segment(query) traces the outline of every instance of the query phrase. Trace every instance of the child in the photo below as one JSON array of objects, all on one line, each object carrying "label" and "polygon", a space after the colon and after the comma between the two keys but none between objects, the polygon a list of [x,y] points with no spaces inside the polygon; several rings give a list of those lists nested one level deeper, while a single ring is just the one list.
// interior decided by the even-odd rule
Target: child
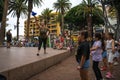
[{"label": "child", "polygon": [[88,71],[88,70],[90,63],[89,59],[90,51],[89,44],[87,40],[86,40],[88,37],[88,33],[86,32],[81,32],[80,40],[81,38],[80,42],[81,42],[78,46],[77,52],[76,59],[78,63],[77,69],[79,70],[80,74],[81,80],[89,80]]},{"label": "child", "polygon": [[115,47],[115,51],[114,58],[114,64],[115,66],[119,64],[118,62],[119,54],[118,49],[119,48]]},{"label": "child", "polygon": [[107,37],[106,46],[107,53],[108,57],[108,71],[106,75],[106,78],[110,78],[108,79],[113,78],[113,74],[112,76],[113,72],[113,61],[114,57],[115,49],[114,50],[115,45],[113,37],[113,34],[111,33],[109,33]]},{"label": "child", "polygon": [[91,49],[90,50],[92,55],[93,65],[93,70],[95,74],[97,80],[103,80],[103,78],[99,68],[99,64],[101,60],[102,62],[102,48],[101,35],[100,33],[96,33],[95,36],[95,41]]},{"label": "child", "polygon": [[105,48],[106,42],[105,44],[106,40],[106,35],[104,33],[102,36],[102,50],[103,48],[102,56],[103,60],[102,58],[103,64],[102,68],[101,66],[101,71],[106,71],[107,69],[107,52]]}]

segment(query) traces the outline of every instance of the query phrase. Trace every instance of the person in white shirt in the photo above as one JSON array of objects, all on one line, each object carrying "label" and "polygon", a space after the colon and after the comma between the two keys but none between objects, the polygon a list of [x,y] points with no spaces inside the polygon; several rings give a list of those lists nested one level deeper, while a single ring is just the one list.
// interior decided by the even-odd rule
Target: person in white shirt
[{"label": "person in white shirt", "polygon": [[115,48],[114,50],[115,46],[114,39],[113,38],[113,34],[112,33],[108,33],[106,44],[106,48],[108,57],[108,71],[106,75],[106,78],[113,78],[113,74],[112,76],[113,70],[113,64],[114,58]]}]

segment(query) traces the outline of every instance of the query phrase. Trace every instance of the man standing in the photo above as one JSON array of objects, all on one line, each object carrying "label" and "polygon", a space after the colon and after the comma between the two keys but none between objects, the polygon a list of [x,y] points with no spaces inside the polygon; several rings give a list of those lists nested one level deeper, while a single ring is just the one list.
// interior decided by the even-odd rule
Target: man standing
[{"label": "man standing", "polygon": [[12,30],[8,30],[7,34],[6,32],[7,42],[7,48],[10,48],[10,44],[12,40],[12,35],[10,31]]}]

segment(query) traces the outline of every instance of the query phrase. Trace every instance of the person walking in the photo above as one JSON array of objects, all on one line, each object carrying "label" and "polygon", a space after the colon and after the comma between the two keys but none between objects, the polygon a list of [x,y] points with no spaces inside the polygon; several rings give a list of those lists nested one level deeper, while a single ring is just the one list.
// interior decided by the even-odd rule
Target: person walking
[{"label": "person walking", "polygon": [[12,35],[10,31],[12,30],[8,30],[7,34],[6,32],[7,42],[7,48],[10,48],[10,46],[12,39]]},{"label": "person walking", "polygon": [[94,74],[95,72],[96,80],[103,80],[103,78],[101,72],[99,68],[99,64],[101,60],[102,62],[102,50],[103,52],[102,48],[101,35],[100,33],[96,33],[95,36],[95,41],[91,49],[90,49],[92,57],[93,62],[93,66],[92,66],[93,68]]},{"label": "person walking", "polygon": [[88,41],[86,40],[88,36],[88,33],[86,32],[81,32],[80,35],[80,39],[79,40],[80,42],[78,46],[76,57],[76,59],[78,63],[77,69],[79,70],[80,74],[81,80],[89,80],[88,71],[89,66],[90,64],[89,57],[90,53],[90,49]]},{"label": "person walking", "polygon": [[40,50],[43,42],[44,52],[45,55],[47,53],[46,50],[47,38],[49,34],[49,30],[45,24],[45,21],[42,21],[41,24],[39,24],[37,19],[35,15],[34,17],[36,22],[36,24],[40,32],[39,37],[39,42],[38,49],[37,56],[39,56]]}]

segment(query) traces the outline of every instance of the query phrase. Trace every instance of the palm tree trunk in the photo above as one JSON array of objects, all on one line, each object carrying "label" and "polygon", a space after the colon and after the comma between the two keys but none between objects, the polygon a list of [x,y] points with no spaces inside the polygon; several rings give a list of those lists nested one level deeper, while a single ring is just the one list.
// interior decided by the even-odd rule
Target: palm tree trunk
[{"label": "palm tree trunk", "polygon": [[62,14],[61,18],[62,16],[61,25],[61,32],[64,33],[64,14]]},{"label": "palm tree trunk", "polygon": [[30,15],[32,11],[33,5],[33,0],[29,0],[28,3],[28,14],[27,27],[27,34],[26,38],[29,39],[29,32],[30,20]]},{"label": "palm tree trunk", "polygon": [[92,31],[92,17],[90,13],[87,18],[88,31],[88,32],[89,35],[88,35],[91,39],[93,34]]},{"label": "palm tree trunk", "polygon": [[17,17],[17,42],[19,39],[19,18],[21,17]]},{"label": "palm tree trunk", "polygon": [[2,44],[4,40],[5,36],[5,31],[6,23],[6,19],[8,8],[8,1],[10,0],[4,0],[4,8],[3,13],[1,26],[0,33],[0,44]]}]

